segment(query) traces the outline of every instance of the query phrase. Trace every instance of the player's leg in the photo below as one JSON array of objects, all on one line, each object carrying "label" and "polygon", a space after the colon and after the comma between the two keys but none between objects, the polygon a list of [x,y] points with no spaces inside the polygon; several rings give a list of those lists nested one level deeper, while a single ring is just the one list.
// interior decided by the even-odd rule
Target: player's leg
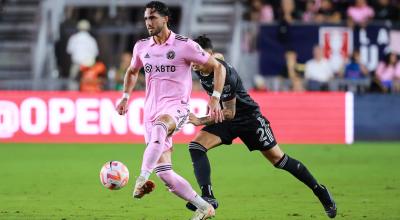
[{"label": "player's leg", "polygon": [[335,218],[337,211],[336,205],[332,197],[329,192],[324,185],[319,184],[303,163],[283,153],[283,152],[277,144],[270,149],[261,151],[261,152],[276,168],[285,170],[287,171],[310,188],[318,198],[323,205],[325,210],[327,214],[330,218]]},{"label": "player's leg", "polygon": [[172,134],[176,127],[175,121],[173,119],[170,115],[160,115],[154,123],[152,127],[150,137],[145,150],[143,158],[142,166],[141,170],[142,174],[148,177],[151,173],[153,169],[154,169],[164,150],[164,146],[168,135]]},{"label": "player's leg", "polygon": [[144,153],[143,158],[140,176],[137,178],[133,194],[134,198],[140,198],[143,196],[144,188],[149,183],[148,179],[151,173],[155,167],[165,149],[165,147],[168,135],[170,135],[175,130],[176,124],[172,117],[168,115],[160,115],[157,120],[149,126],[146,137],[147,146]]},{"label": "player's leg", "polygon": [[256,115],[253,119],[249,119],[247,126],[232,128],[242,132],[239,136],[249,149],[251,151],[258,150],[276,167],[287,171],[310,188],[317,196],[323,205],[329,217],[334,218],[336,215],[336,206],[332,198],[326,188],[322,185],[320,185],[305,166],[305,165],[295,159],[291,158],[282,151],[277,143],[273,132],[269,122],[263,115]]},{"label": "player's leg", "polygon": [[[202,130],[196,136],[193,141],[189,143],[189,150],[191,157],[195,175],[199,186],[202,192],[202,197],[208,202],[213,205],[214,209],[218,207],[218,203],[214,196],[212,188],[211,179],[211,169],[209,161],[207,154],[207,151],[221,144],[222,143],[221,138],[216,135],[210,133],[206,131]],[[186,207],[191,210],[195,212],[196,208],[192,203],[187,203]]]},{"label": "player's leg", "polygon": [[156,174],[166,185],[169,189],[169,191],[173,193],[179,197],[195,205],[197,209],[195,216],[191,219],[206,219],[215,216],[215,211],[213,207],[203,199],[196,193],[188,182],[182,177],[173,171],[172,167],[171,154],[171,150],[169,150],[164,152],[160,158],[156,167],[154,170]]},{"label": "player's leg", "polygon": [[272,164],[277,168],[282,169],[287,171],[297,178],[299,180],[309,187],[312,190],[318,189],[319,185],[317,181],[311,174],[304,164],[297,160],[288,156],[288,155],[283,153],[278,144],[277,144],[270,149],[261,151],[265,158],[269,160],[271,164]]}]

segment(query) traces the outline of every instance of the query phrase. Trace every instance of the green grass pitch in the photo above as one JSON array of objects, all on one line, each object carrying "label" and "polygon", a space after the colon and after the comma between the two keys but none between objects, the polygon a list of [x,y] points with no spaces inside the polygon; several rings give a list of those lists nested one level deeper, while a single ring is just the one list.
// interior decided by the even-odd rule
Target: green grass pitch
[{"label": "green grass pitch", "polygon": [[[157,183],[156,191],[140,200],[134,200],[131,196],[132,185],[139,171],[144,145],[112,144],[8,144],[0,143],[0,219],[35,219],[39,220],[50,219],[66,220],[75,219],[87,219],[174,220],[189,219],[191,212],[184,207],[185,203],[166,190],[165,186],[154,176],[150,177]],[[385,220],[400,219],[400,143],[357,143],[351,146],[341,145],[282,145],[285,152],[304,163],[319,181],[327,185],[333,194],[338,205],[338,219],[356,220],[361,219]],[[220,146],[209,152],[215,193],[220,203],[215,220],[298,220],[309,219],[314,220],[327,219],[321,206],[310,190],[286,172],[274,168],[257,152],[250,153],[243,145]],[[107,160],[119,160],[127,165],[131,173],[129,186],[114,192],[102,187],[99,180],[99,170]],[[173,154],[174,169],[191,182],[192,186],[198,191],[186,145],[177,145]]]}]

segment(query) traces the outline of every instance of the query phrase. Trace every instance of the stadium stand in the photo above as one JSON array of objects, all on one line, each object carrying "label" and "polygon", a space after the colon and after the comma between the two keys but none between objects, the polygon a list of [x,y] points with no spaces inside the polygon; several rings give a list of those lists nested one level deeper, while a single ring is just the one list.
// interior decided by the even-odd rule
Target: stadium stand
[{"label": "stadium stand", "polygon": [[0,15],[0,79],[5,80],[32,79],[32,66],[33,48],[35,41],[38,25],[37,21],[38,17],[38,12],[40,0],[8,0],[3,3],[2,7],[2,11]]}]

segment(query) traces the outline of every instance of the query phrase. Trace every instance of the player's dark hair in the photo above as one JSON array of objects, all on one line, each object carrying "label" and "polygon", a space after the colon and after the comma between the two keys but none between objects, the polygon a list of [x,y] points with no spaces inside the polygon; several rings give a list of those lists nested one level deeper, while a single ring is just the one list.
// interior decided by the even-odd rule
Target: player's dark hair
[{"label": "player's dark hair", "polygon": [[200,36],[199,36],[195,39],[193,40],[197,43],[204,49],[209,49],[213,50],[213,48],[212,41],[204,35]]},{"label": "player's dark hair", "polygon": [[162,16],[169,16],[171,15],[169,9],[165,3],[158,1],[152,1],[148,3],[147,3],[145,7],[145,9],[150,8],[148,9],[153,9],[157,12]]}]

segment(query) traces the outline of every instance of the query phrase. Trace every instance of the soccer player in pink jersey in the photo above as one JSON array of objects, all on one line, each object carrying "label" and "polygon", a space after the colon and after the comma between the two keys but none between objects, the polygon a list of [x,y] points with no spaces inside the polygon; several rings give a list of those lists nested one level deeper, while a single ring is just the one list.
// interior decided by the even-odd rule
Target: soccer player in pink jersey
[{"label": "soccer player in pink jersey", "polygon": [[150,174],[154,171],[161,180],[168,186],[170,191],[179,197],[194,204],[197,209],[192,219],[208,219],[215,215],[214,208],[197,194],[186,180],[173,171],[171,158],[172,148],[172,136],[174,132],[179,130],[186,121],[189,115],[188,105],[192,88],[191,63],[200,63],[214,70],[214,91],[208,102],[209,114],[217,122],[222,122],[223,116],[219,102],[225,80],[225,67],[207,53],[196,43],[190,39],[174,33],[167,27],[170,16],[168,8],[163,2],[153,1],[145,6],[144,18],[150,37],[138,41],[134,46],[131,64],[125,73],[123,96],[117,107],[118,113],[122,115],[126,113],[129,96],[135,85],[140,68],[144,68],[146,80],[146,91],[144,111],[145,135],[146,148],[144,152],[140,176],[137,178],[133,194],[134,198],[140,198],[153,190],[154,184],[149,179]]}]

